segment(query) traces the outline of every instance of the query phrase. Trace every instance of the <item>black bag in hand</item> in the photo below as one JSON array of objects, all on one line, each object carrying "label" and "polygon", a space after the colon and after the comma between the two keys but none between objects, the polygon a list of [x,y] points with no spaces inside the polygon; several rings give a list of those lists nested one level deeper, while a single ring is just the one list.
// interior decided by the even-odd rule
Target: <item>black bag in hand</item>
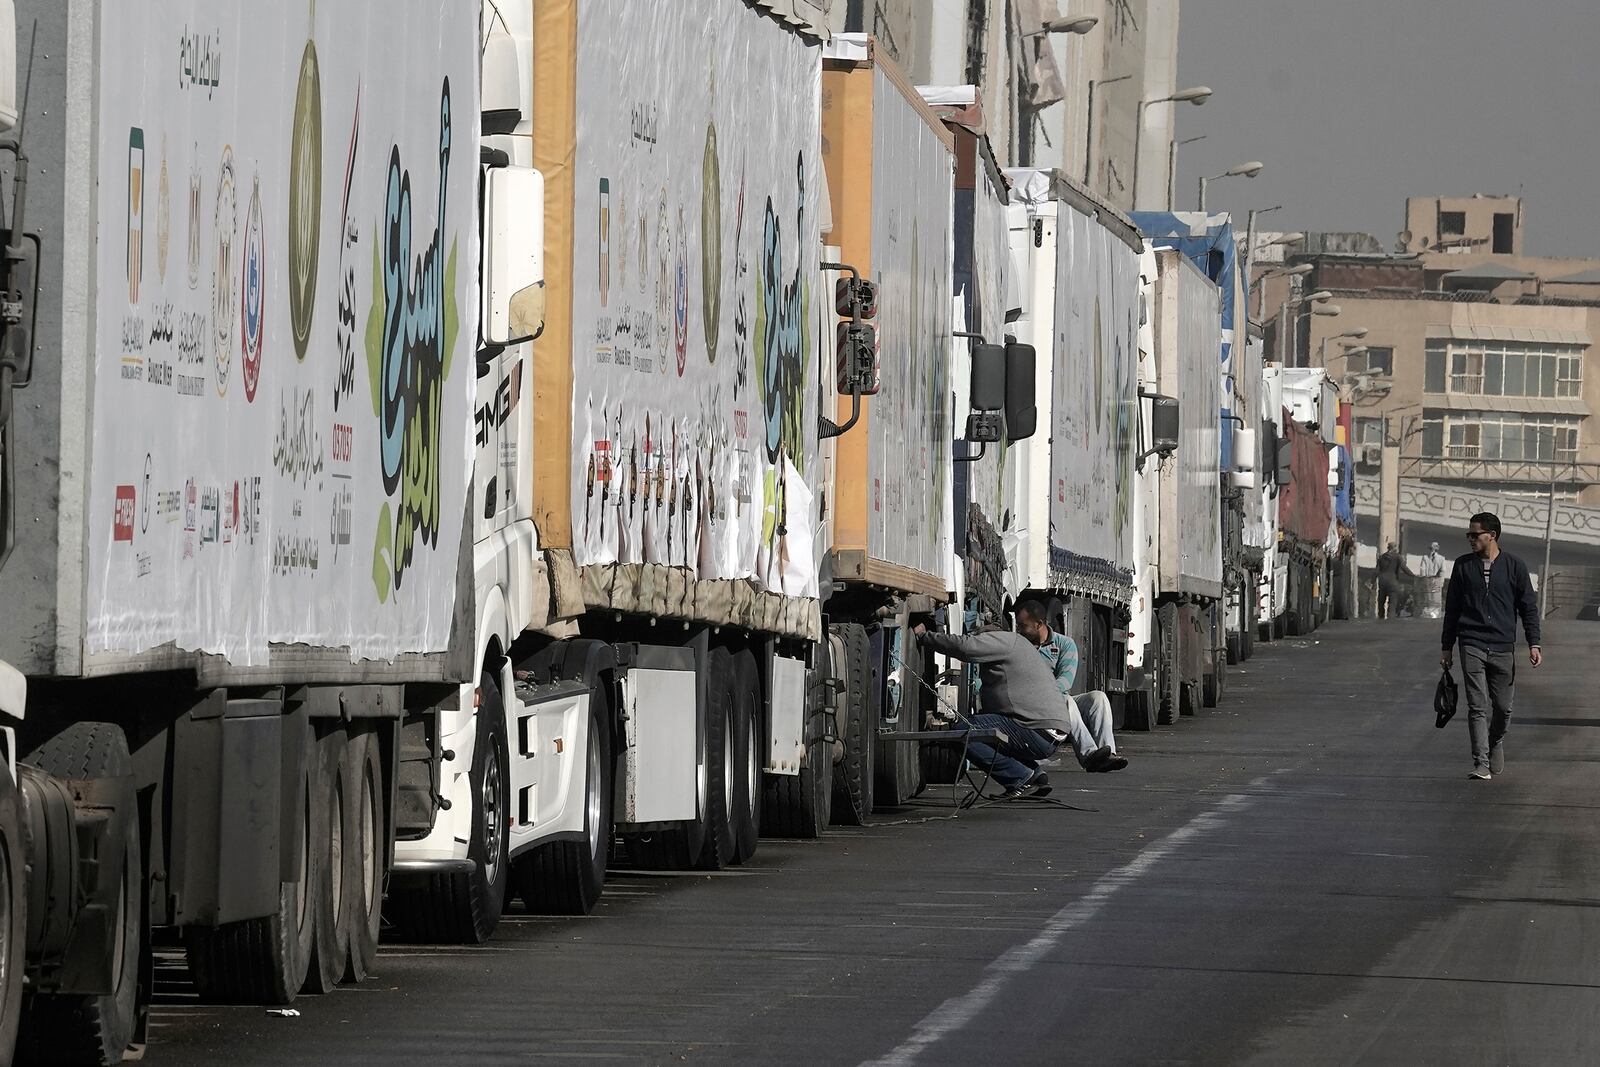
[{"label": "black bag in hand", "polygon": [[1436,713],[1436,727],[1442,729],[1449,722],[1456,712],[1458,699],[1458,688],[1449,669],[1445,669],[1437,686],[1434,699],[1434,709]]}]

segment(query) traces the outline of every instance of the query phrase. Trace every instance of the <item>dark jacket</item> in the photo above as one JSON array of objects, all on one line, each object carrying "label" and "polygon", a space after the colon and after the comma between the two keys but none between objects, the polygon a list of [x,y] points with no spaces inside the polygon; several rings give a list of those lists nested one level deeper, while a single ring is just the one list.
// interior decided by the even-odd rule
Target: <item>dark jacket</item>
[{"label": "dark jacket", "polygon": [[921,643],[937,652],[978,665],[981,684],[980,699],[983,712],[1007,716],[1035,729],[1070,730],[1066,700],[1058,686],[1050,666],[1032,643],[1015,632],[996,629],[963,636],[928,632],[920,636]]},{"label": "dark jacket", "polygon": [[1483,577],[1482,562],[1476,554],[1469,553],[1457,558],[1446,588],[1442,641],[1444,650],[1452,650],[1457,642],[1491,651],[1513,651],[1516,643],[1516,620],[1521,618],[1525,635],[1530,646],[1539,644],[1541,635],[1539,609],[1526,564],[1502,550],[1493,562],[1487,587]]}]

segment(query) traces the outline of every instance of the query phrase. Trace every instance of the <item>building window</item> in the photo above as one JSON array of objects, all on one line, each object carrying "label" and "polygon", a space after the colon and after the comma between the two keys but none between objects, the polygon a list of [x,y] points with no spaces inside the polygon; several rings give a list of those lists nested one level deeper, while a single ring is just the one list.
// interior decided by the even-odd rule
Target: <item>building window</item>
[{"label": "building window", "polygon": [[1359,449],[1370,446],[1381,447],[1383,443],[1383,430],[1384,420],[1380,418],[1363,417],[1355,420],[1355,444]]},{"label": "building window", "polygon": [[1510,213],[1494,213],[1492,224],[1492,246],[1494,254],[1513,254],[1514,215]]},{"label": "building window", "polygon": [[1422,427],[1422,456],[1429,458],[1438,458],[1443,456],[1444,448],[1444,421],[1442,415],[1434,412],[1426,412]]},{"label": "building window", "polygon": [[1431,410],[1424,413],[1423,434],[1423,455],[1459,459],[1477,459],[1502,462],[1576,463],[1579,447],[1579,420],[1518,413],[1483,412],[1456,414]]},{"label": "building window", "polygon": [[1453,459],[1479,459],[1481,436],[1481,429],[1479,425],[1453,421],[1448,427],[1449,446],[1447,456]]},{"label": "building window", "polygon": [[1457,237],[1465,235],[1465,212],[1459,211],[1440,211],[1438,215],[1440,233],[1441,237]]},{"label": "building window", "polygon": [[1360,359],[1364,358],[1365,362],[1364,370],[1368,373],[1379,375],[1392,376],[1393,372],[1393,347],[1387,347],[1369,346],[1367,352],[1352,359],[1353,363]]},{"label": "building window", "polygon": [[1436,340],[1427,342],[1424,391],[1450,393],[1477,396],[1534,397],[1579,397],[1582,393],[1582,349],[1578,346],[1496,341],[1484,343]]},{"label": "building window", "polygon": [[1448,350],[1448,342],[1441,340],[1429,340],[1426,345],[1425,358],[1425,376],[1424,391],[1431,393],[1444,393],[1446,390]]}]

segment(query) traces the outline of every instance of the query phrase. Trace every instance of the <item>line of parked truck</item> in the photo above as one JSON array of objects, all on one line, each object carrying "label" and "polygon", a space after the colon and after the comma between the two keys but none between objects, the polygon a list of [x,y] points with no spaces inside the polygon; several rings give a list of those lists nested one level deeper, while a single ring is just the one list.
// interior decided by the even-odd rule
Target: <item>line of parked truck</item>
[{"label": "line of parked truck", "polygon": [[1227,665],[1329,616],[1350,555],[1348,412],[1321,373],[1264,366],[1246,319],[1248,285],[1227,217],[1120,213],[1060,173],[1001,168],[971,88],[915,89],[867,36],[826,34],[797,0],[388,4],[335,0],[276,8],[218,0],[200,28],[180,0],[6,0],[0,7],[0,117],[10,129],[0,305],[0,742],[0,1056],[111,1063],[143,1044],[155,928],[177,930],[202,999],[278,1003],[367,975],[380,937],[473,942],[490,937],[508,900],[556,914],[591,910],[612,863],[706,869],[748,861],[763,835],[814,836],[901,803],[955,770],[946,752],[906,738],[970,704],[966,681],[909,641],[909,622],[951,605],[998,617],[1023,595],[1041,596],[1081,651],[1080,687],[1105,689],[1128,727],[1148,730],[1222,699]]}]

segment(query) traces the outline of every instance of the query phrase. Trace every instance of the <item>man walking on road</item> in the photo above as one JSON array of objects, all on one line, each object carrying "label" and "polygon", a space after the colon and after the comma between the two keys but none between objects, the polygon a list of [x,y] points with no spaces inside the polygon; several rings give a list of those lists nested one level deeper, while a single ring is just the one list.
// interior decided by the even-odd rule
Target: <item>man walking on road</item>
[{"label": "man walking on road", "polygon": [[1061,695],[1075,703],[1082,718],[1099,745],[1116,751],[1110,701],[1104,692],[1096,690],[1074,697],[1071,692],[1079,662],[1078,650],[1074,640],[1066,634],[1052,631],[1047,622],[1045,606],[1037,600],[1024,600],[1015,607],[1016,631],[1036,647],[1051,670]]},{"label": "man walking on road", "polygon": [[1473,551],[1456,559],[1446,590],[1440,665],[1447,671],[1451,668],[1454,648],[1459,641],[1468,708],[1468,721],[1473,759],[1471,779],[1487,780],[1504,770],[1504,740],[1513,706],[1517,620],[1520,616],[1533,668],[1542,663],[1540,613],[1525,563],[1499,548],[1500,522],[1493,513],[1483,512],[1471,517],[1467,536]]},{"label": "man walking on road", "polygon": [[1073,703],[1061,696],[1048,666],[1031,643],[1018,634],[994,627],[967,636],[928,632],[920,622],[912,630],[918,641],[934,651],[979,665],[981,713],[970,718],[974,728],[1003,730],[1006,738],[1003,742],[972,741],[968,747],[968,759],[989,772],[1004,789],[1004,800],[1030,795],[1043,796],[1051,790],[1046,774],[1037,763],[1050,757],[1063,743],[1071,745],[1085,771],[1106,772],[1124,769],[1128,761],[1097,741]]},{"label": "man walking on road", "polygon": [[1440,618],[1444,577],[1445,559],[1439,550],[1440,546],[1437,541],[1430,544],[1430,552],[1422,558],[1419,569],[1425,588],[1425,614],[1427,618]]},{"label": "man walking on road", "polygon": [[1377,617],[1382,620],[1398,613],[1402,597],[1401,575],[1413,577],[1395,543],[1390,541],[1385,552],[1378,557],[1376,566],[1378,581]]}]

